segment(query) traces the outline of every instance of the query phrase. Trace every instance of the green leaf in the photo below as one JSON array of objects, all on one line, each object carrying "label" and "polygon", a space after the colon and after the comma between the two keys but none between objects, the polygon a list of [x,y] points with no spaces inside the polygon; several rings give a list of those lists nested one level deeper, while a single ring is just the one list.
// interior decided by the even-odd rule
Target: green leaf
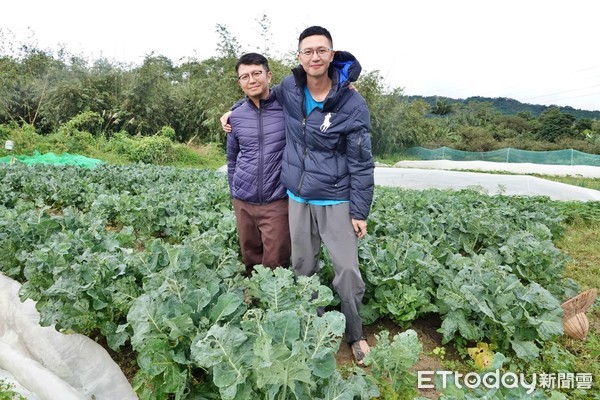
[{"label": "green leaf", "polygon": [[510,341],[512,349],[516,352],[517,357],[530,362],[539,356],[539,349],[534,342],[530,341],[523,341],[512,340]]},{"label": "green leaf", "polygon": [[135,300],[127,315],[127,320],[133,330],[134,334],[131,339],[132,344],[134,348],[142,345],[145,341],[149,340],[158,335],[165,335],[158,324],[159,316],[157,312],[159,305],[147,294],[143,294]]},{"label": "green leaf", "polygon": [[228,316],[236,312],[239,308],[243,306],[243,302],[236,294],[231,292],[227,292],[219,296],[217,303],[211,310],[210,314],[210,318],[211,322],[215,323]]},{"label": "green leaf", "polygon": [[293,344],[300,336],[300,320],[295,311],[287,310],[277,313],[269,311],[263,325],[263,329],[272,339],[276,343],[282,343],[286,345],[291,349]]},{"label": "green leaf", "polygon": [[251,357],[252,359],[251,346],[247,340],[247,336],[238,327],[213,325],[206,334],[204,338],[195,342],[191,349],[191,355],[198,365],[205,368],[212,368],[213,383],[219,388],[222,398],[229,399],[235,398],[239,385],[244,385],[252,372]]},{"label": "green leaf", "polygon": [[224,362],[232,366],[240,374],[241,367],[237,368],[235,360],[241,355],[236,352],[246,343],[247,337],[238,327],[213,325],[206,334],[204,338],[195,342],[191,349],[194,360],[201,366],[208,368]]},{"label": "green leaf", "polygon": [[[263,388],[267,386],[273,386],[272,390],[280,391],[286,392],[289,388],[293,393],[296,389],[296,385],[303,383],[308,384],[314,383],[311,377],[311,371],[306,361],[306,355],[302,349],[304,344],[297,342],[289,358],[282,360],[273,360],[272,364],[266,368],[260,368],[256,370],[257,384],[259,388]],[[283,396],[280,398],[287,398],[287,396]]]},{"label": "green leaf", "polygon": [[140,349],[137,359],[138,365],[148,374],[155,376],[161,374],[166,370],[173,367],[173,363],[171,355],[169,353],[170,350],[167,345],[166,341],[154,338],[145,342],[143,346]]},{"label": "green leaf", "polygon": [[319,353],[315,354],[313,358],[309,362],[310,367],[312,374],[318,377],[323,378],[327,378],[333,374],[336,369],[336,355],[334,351],[330,349],[322,349]]},{"label": "green leaf", "polygon": [[308,347],[310,348],[309,353],[309,358],[316,357],[323,348],[332,349],[336,351],[339,347],[339,343],[345,330],[345,319],[344,315],[336,311],[330,311],[332,312],[327,312],[321,317],[314,318],[311,325],[307,325],[305,335],[302,340],[306,341],[309,340]]},{"label": "green leaf", "polygon": [[558,315],[556,311],[552,312],[548,312],[543,314],[537,318],[537,331],[541,340],[549,340],[555,337],[563,334],[563,328],[562,317]]}]

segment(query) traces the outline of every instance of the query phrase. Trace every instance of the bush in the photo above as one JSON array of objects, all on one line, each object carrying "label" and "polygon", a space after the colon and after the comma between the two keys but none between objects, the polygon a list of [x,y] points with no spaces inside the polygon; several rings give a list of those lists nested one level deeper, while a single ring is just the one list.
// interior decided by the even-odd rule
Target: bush
[{"label": "bush", "polygon": [[172,127],[168,126],[165,126],[161,128],[161,130],[155,135],[162,137],[164,137],[170,140],[170,141],[174,141],[176,136],[176,132],[175,131]]},{"label": "bush", "polygon": [[600,154],[600,139],[597,144],[590,141],[580,139],[568,138],[562,138],[556,142],[561,149],[573,149],[587,153],[594,154]]},{"label": "bush", "polygon": [[76,154],[88,154],[95,143],[95,138],[88,132],[74,130],[69,135],[62,130],[57,133],[46,136],[38,145],[37,150],[41,153],[53,152],[57,154],[67,153]]},{"label": "bush", "polygon": [[68,136],[74,135],[81,132],[100,132],[102,126],[103,120],[99,113],[89,111],[85,111],[75,116],[68,121],[60,127],[58,131]]},{"label": "bush", "polygon": [[530,136],[526,136],[524,137],[518,137],[506,139],[499,143],[500,148],[510,148],[533,151],[543,151],[562,150],[558,145],[554,143],[541,141]]},{"label": "bush", "polygon": [[209,143],[205,145],[194,145],[176,144],[174,145],[175,157],[174,165],[181,167],[193,167],[214,168],[218,168],[222,166],[226,163],[226,158],[221,145],[217,143]]},{"label": "bush", "polygon": [[[36,151],[42,154],[52,152],[59,155],[63,153],[77,154],[100,159],[113,164],[143,163],[164,165],[169,164],[182,167],[218,168],[225,163],[224,149],[219,143],[211,143],[204,145],[188,145],[172,142],[176,131],[170,127],[163,127],[155,136],[147,137],[132,137],[125,131],[117,132],[109,140],[101,135],[95,136],[89,132],[76,129],[75,119],[84,116],[80,115],[61,128],[58,132],[47,135],[39,135],[32,125],[25,124],[20,127],[15,124],[8,124],[0,125],[0,157],[11,155],[32,155]],[[5,150],[3,143],[10,139],[15,143],[12,151]]]},{"label": "bush", "polygon": [[[0,139],[3,143],[7,140],[13,140],[15,149],[11,152],[15,155],[30,155],[37,151],[43,154],[49,152],[60,154],[67,152],[73,154],[87,154],[92,152],[97,143],[96,138],[89,132],[76,130],[73,124],[69,125],[67,124],[57,132],[49,135],[42,135],[38,134],[32,125],[25,124],[20,127],[11,125],[4,125],[0,126]],[[10,153],[2,146],[0,152],[0,157],[8,155]]]},{"label": "bush", "polygon": [[159,164],[163,165],[171,162],[175,160],[175,153],[173,147],[173,143],[168,138],[161,136],[152,136],[150,137],[144,137],[138,140],[135,140],[133,146],[129,155],[129,159],[134,162],[140,162],[150,164]]},{"label": "bush", "polygon": [[463,139],[460,143],[457,143],[457,148],[460,150],[481,152],[494,150],[498,148],[498,143],[490,131],[483,127],[467,127],[460,127],[459,132]]},{"label": "bush", "polygon": [[[24,124],[21,127],[10,124],[12,125],[0,125],[0,138],[2,141],[2,145],[0,149],[0,156],[4,156],[12,154],[16,155],[31,154],[38,148],[39,144],[43,139],[43,136],[37,134],[34,125]],[[5,140],[12,140],[14,143],[14,147],[11,153],[5,149],[4,144]]]}]

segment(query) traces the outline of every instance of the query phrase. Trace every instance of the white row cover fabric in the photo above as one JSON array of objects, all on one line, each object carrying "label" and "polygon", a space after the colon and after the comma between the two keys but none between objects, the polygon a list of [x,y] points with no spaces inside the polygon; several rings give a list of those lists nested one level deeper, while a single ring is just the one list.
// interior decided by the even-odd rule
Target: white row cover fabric
[{"label": "white row cover fabric", "polygon": [[32,300],[20,301],[18,294],[20,284],[0,273],[0,378],[15,386],[13,390],[30,400],[134,400],[138,398],[122,371],[103,347],[84,335],[59,333],[54,327],[40,327],[39,322],[39,315]]},{"label": "white row cover fabric", "polygon": [[394,186],[410,189],[421,190],[431,188],[454,190],[467,189],[475,189],[489,195],[503,194],[508,195],[537,196],[547,196],[553,200],[566,201],[600,201],[600,191],[548,180],[527,175],[511,175],[444,170],[386,167],[375,167],[375,185]]},{"label": "white row cover fabric", "polygon": [[522,163],[506,163],[483,161],[462,161],[440,160],[417,160],[413,161],[405,160],[396,163],[393,167],[399,167],[447,170],[464,170],[495,171],[510,172],[518,174],[532,174],[566,176],[593,178],[600,178],[600,167],[585,165],[558,165],[544,164]]}]

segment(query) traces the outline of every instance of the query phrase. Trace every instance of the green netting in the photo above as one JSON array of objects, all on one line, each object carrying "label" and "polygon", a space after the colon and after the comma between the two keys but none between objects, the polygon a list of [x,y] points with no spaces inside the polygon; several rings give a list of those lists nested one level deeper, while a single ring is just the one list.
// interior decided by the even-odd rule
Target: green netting
[{"label": "green netting", "polygon": [[20,162],[28,165],[37,164],[73,165],[86,168],[92,168],[104,163],[104,161],[79,155],[73,155],[68,153],[64,153],[60,156],[51,152],[42,154],[36,151],[32,156],[20,155],[22,156],[8,156],[0,158],[0,163],[9,163]]},{"label": "green netting", "polygon": [[499,150],[484,152],[470,152],[452,149],[447,147],[443,147],[435,149],[427,149],[420,147],[406,148],[402,153],[408,156],[423,160],[442,160],[465,161],[486,161],[510,163],[528,163],[541,164],[564,165],[581,165],[600,166],[600,155],[586,153],[572,149],[549,151],[530,151],[507,148]]}]

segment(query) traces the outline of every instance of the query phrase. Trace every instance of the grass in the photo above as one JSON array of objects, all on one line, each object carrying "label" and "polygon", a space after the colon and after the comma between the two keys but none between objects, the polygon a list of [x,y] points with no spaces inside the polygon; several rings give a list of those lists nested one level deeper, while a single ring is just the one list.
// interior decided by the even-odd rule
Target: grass
[{"label": "grass", "polygon": [[541,175],[535,174],[531,174],[534,176],[548,180],[568,184],[585,188],[589,189],[600,190],[600,178],[587,178],[568,176]]},{"label": "grass", "polygon": [[204,145],[189,145],[181,144],[175,146],[176,161],[172,164],[177,167],[184,167],[207,168],[216,169],[222,166],[226,163],[224,152],[220,145],[215,143],[211,143]]},{"label": "grass", "polygon": [[580,222],[574,225],[568,226],[566,231],[562,238],[557,242],[557,247],[570,256],[572,260],[567,267],[565,276],[574,279],[581,285],[583,290],[594,288],[600,289],[600,223],[584,224]]},{"label": "grass", "polygon": [[[571,260],[567,266],[565,273],[565,277],[573,279],[581,285],[582,291],[592,288],[600,289],[600,221],[579,221],[567,226],[566,231],[556,244],[562,251],[570,256]],[[562,337],[559,343],[570,353],[574,355],[575,370],[579,372],[592,373],[594,385],[591,390],[577,398],[600,398],[600,390],[599,386],[600,372],[600,300],[597,299],[591,310],[586,313],[590,326],[590,330],[586,340],[577,340],[566,337]]]}]

